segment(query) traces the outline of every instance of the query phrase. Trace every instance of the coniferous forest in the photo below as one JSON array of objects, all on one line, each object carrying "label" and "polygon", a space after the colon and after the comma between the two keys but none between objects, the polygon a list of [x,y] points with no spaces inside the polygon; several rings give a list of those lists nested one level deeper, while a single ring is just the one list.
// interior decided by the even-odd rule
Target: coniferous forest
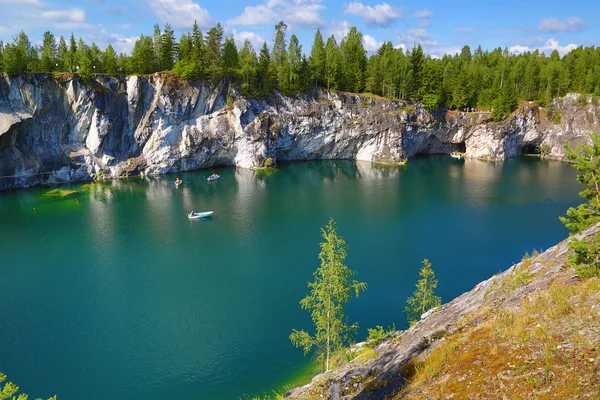
[{"label": "coniferous forest", "polygon": [[522,101],[533,101],[546,106],[551,99],[572,92],[600,95],[600,48],[580,47],[561,57],[555,49],[550,55],[537,51],[517,55],[499,47],[491,51],[465,46],[459,54],[433,58],[425,54],[420,44],[410,49],[394,48],[391,42],[384,43],[375,53],[369,56],[363,46],[362,33],[353,26],[339,44],[334,36],[325,39],[317,29],[310,51],[305,52],[295,35],[288,37],[286,24],[280,21],[275,27],[271,49],[266,42],[256,50],[247,39],[239,49],[231,37],[224,38],[224,30],[220,24],[203,33],[195,23],[191,32],[182,34],[178,41],[171,26],[167,23],[162,30],[157,24],[151,36],[141,35],[135,44],[131,55],[117,54],[110,44],[103,51],[94,43],[88,44],[74,36],[57,38],[50,32],[44,32],[42,46],[33,46],[24,31],[13,37],[13,43],[0,44],[0,69],[11,75],[27,72],[41,72],[76,73],[84,79],[99,73],[111,75],[134,74],[149,74],[161,71],[171,71],[182,78],[214,81],[228,79],[238,81],[245,96],[265,97],[277,90],[288,95],[320,88],[360,93],[366,92],[381,96],[422,102],[430,111],[440,108],[460,109],[471,108],[493,109],[498,120],[504,118]]}]

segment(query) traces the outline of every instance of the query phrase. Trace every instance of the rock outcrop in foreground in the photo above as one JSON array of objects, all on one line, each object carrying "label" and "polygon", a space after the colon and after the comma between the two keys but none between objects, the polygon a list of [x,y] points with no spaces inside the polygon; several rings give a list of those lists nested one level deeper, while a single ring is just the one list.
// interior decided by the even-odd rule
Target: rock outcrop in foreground
[{"label": "rock outcrop in foreground", "polygon": [[[600,278],[582,281],[565,264],[568,248],[568,239],[542,253],[524,257],[522,262],[479,284],[475,288],[438,308],[425,313],[419,322],[407,330],[390,334],[376,347],[370,360],[361,362],[361,351],[356,359],[337,369],[315,377],[309,385],[289,391],[286,397],[293,399],[403,399],[464,398],[481,399],[524,398],[600,398]],[[579,235],[584,238],[600,233],[599,224]]]},{"label": "rock outcrop in foreground", "polygon": [[228,81],[213,85],[202,82],[181,81],[169,74],[120,78],[97,76],[85,84],[76,77],[26,74],[13,78],[0,74],[0,189],[91,179],[97,176],[114,177],[193,170],[218,165],[233,165],[245,168],[261,167],[265,160],[350,159],[393,164],[418,154],[464,152],[466,157],[498,160],[541,149],[546,157],[560,159],[564,157],[563,143],[584,141],[590,131],[600,128],[600,108],[590,100],[573,95],[554,101],[551,110],[525,104],[507,121],[499,124],[492,123],[489,113],[442,112],[428,113],[422,105],[367,96],[334,92],[298,97],[275,95],[263,100],[243,98]]}]

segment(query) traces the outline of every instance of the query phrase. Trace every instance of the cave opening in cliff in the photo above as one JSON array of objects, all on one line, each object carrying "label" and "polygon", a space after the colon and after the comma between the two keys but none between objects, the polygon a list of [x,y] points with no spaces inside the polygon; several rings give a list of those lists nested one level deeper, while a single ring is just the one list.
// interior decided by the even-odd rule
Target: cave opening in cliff
[{"label": "cave opening in cliff", "polygon": [[539,146],[537,146],[533,144],[527,144],[522,147],[521,151],[521,155],[540,155],[541,153]]},{"label": "cave opening in cliff", "polygon": [[456,151],[463,153],[467,152],[466,151],[466,143],[464,141],[457,143]]}]

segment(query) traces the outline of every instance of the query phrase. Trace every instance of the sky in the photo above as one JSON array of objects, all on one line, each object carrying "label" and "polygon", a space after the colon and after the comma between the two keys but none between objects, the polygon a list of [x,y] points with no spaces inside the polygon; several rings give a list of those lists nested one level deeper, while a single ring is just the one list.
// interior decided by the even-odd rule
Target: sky
[{"label": "sky", "polygon": [[384,41],[391,41],[395,47],[411,48],[419,42],[427,54],[436,57],[459,52],[464,45],[469,45],[473,51],[480,44],[485,51],[501,47],[516,53],[538,49],[548,53],[556,49],[563,55],[577,46],[600,46],[600,9],[595,0],[558,1],[554,0],[511,0],[493,1],[479,0],[411,1],[277,0],[86,0],[0,0],[0,41],[11,42],[14,35],[24,29],[33,44],[40,45],[44,31],[51,31],[57,38],[62,35],[67,39],[73,33],[90,44],[94,42],[103,50],[110,42],[116,51],[129,53],[140,34],[151,35],[156,22],[161,28],[167,23],[171,24],[177,36],[190,31],[195,19],[204,33],[219,22],[224,26],[226,36],[232,36],[240,46],[247,37],[257,51],[265,40],[270,46],[273,38],[274,25],[282,19],[288,26],[288,38],[294,33],[299,39],[305,53],[309,55],[316,29],[320,29],[325,38],[334,35],[339,42],[352,25],[362,32],[365,49],[372,54]]}]

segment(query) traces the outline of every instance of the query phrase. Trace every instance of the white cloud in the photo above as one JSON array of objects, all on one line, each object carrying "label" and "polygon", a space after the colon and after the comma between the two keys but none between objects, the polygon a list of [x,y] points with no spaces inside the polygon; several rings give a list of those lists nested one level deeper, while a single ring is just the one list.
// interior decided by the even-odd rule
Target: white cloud
[{"label": "white cloud", "polygon": [[508,51],[513,54],[522,54],[527,52],[531,50],[530,49],[528,46],[516,45],[509,48]]},{"label": "white cloud", "polygon": [[422,9],[424,10],[417,10],[413,16],[415,18],[430,18],[434,16],[434,12],[431,11],[426,9]]},{"label": "white cloud", "polygon": [[569,44],[565,46],[560,46],[558,41],[554,39],[550,38],[543,45],[536,47],[531,48],[531,47],[525,45],[521,45],[517,44],[509,48],[509,52],[516,54],[521,54],[527,52],[531,52],[537,50],[547,53],[557,50],[561,57],[578,47],[576,44]]},{"label": "white cloud", "polygon": [[338,43],[339,44],[343,38],[347,35],[350,29],[351,25],[350,23],[344,20],[345,21],[337,22],[333,21],[333,22],[330,26],[327,37],[323,39],[327,42],[327,38],[333,35]]},{"label": "white cloud", "polygon": [[248,39],[252,45],[257,55],[266,40],[261,36],[253,32],[244,31],[238,32],[234,30],[233,35],[234,39],[239,50],[243,47],[243,44],[246,39]]},{"label": "white cloud", "polygon": [[232,19],[228,20],[228,24],[233,25],[254,25],[271,23],[275,22],[277,18],[277,14],[272,9],[267,6],[263,5],[259,5],[255,6],[250,6],[246,7],[241,15]]},{"label": "white cloud", "polygon": [[58,23],[77,22],[83,22],[86,20],[86,16],[85,11],[81,9],[75,8],[76,9],[60,10],[52,10],[42,11],[38,13],[30,15],[33,18],[37,18],[54,21]]},{"label": "white cloud", "polygon": [[393,7],[386,3],[378,4],[374,6],[367,6],[359,2],[353,2],[348,4],[344,13],[355,15],[363,18],[367,25],[386,27],[392,24],[393,22],[402,17],[402,8],[397,7]]},{"label": "white cloud", "polygon": [[281,20],[290,26],[296,26],[315,29],[324,27],[325,24],[320,15],[321,10],[325,9],[324,5],[319,4],[320,0],[269,0],[264,4],[245,7],[242,14],[229,20],[227,24],[234,25],[251,25],[272,24]]},{"label": "white cloud", "polygon": [[117,25],[119,29],[124,29],[122,30],[129,29],[130,29],[132,25],[130,24],[132,23],[126,23],[118,25]]},{"label": "white cloud", "polygon": [[27,5],[39,6],[43,6],[43,3],[38,0],[0,0],[0,4],[11,5],[18,5],[22,6]]},{"label": "white cloud", "polygon": [[213,19],[210,15],[207,10],[201,7],[195,2],[191,0],[149,0],[149,4],[157,18],[158,18],[164,23],[170,23],[176,29],[180,29],[191,28],[195,20],[201,28],[205,28],[212,27],[215,23]]},{"label": "white cloud", "polygon": [[399,34],[397,38],[400,43],[395,48],[412,49],[415,45],[420,44],[423,48],[424,52],[434,58],[440,58],[447,54],[453,55],[460,53],[461,49],[454,46],[448,46],[440,45],[428,31],[422,28],[414,28],[406,30],[405,32]]},{"label": "white cloud", "polygon": [[565,19],[566,20],[561,21],[555,18],[542,19],[539,23],[538,28],[540,31],[553,33],[558,32],[564,31],[573,32],[584,30],[588,27],[587,23],[581,18],[572,16]]},{"label": "white cloud", "polygon": [[296,25],[302,27],[316,29],[326,25],[320,16],[320,11],[326,7],[318,4],[310,4],[306,5],[298,4],[298,5],[284,9],[282,13],[282,20],[287,21],[292,25]]},{"label": "white cloud", "polygon": [[464,35],[468,35],[474,33],[474,28],[470,27],[461,27],[463,28],[458,28],[456,31],[461,34]]},{"label": "white cloud", "polygon": [[368,35],[364,35],[362,39],[363,43],[365,49],[370,52],[374,52],[378,50],[383,44],[383,42],[377,42],[377,40],[373,37],[367,34]]}]

